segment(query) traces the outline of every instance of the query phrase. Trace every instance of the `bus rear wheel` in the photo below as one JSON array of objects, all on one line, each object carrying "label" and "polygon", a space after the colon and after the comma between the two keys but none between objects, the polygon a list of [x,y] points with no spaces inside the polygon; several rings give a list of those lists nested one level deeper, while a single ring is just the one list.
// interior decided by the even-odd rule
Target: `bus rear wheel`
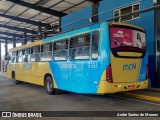
[{"label": "bus rear wheel", "polygon": [[55,94],[54,83],[53,85],[53,80],[49,75],[47,78],[46,76],[45,82],[45,86],[48,94],[51,95]]},{"label": "bus rear wheel", "polygon": [[14,72],[12,74],[12,78],[14,82],[14,84],[19,84],[19,82],[20,81],[16,80],[16,76]]}]

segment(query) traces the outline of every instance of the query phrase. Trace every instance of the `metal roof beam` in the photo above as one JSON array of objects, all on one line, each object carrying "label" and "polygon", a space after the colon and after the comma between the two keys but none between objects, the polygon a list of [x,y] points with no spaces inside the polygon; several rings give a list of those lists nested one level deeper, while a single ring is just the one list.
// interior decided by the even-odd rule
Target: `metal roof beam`
[{"label": "metal roof beam", "polygon": [[13,30],[20,31],[28,33],[37,34],[37,32],[35,31],[23,28],[16,27],[7,25],[0,24],[0,27],[9,29]]},{"label": "metal roof beam", "polygon": [[0,13],[0,16],[5,18],[9,18],[9,19],[17,21],[26,23],[31,24],[37,26],[42,26],[47,27],[45,26],[50,26],[50,24],[38,22],[33,20],[25,19],[26,18],[17,17],[5,14]]},{"label": "metal roof beam", "polygon": [[103,0],[85,0],[93,3],[97,3]]},{"label": "metal roof beam", "polygon": [[12,38],[2,37],[0,35],[0,39],[7,40],[13,41],[12,40]]},{"label": "metal roof beam", "polygon": [[37,6],[41,6],[45,4],[50,1],[52,0],[41,0],[36,3]]},{"label": "metal roof beam", "polygon": [[75,5],[68,8],[62,11],[66,11],[79,5],[86,2],[86,0],[83,1]]},{"label": "metal roof beam", "polygon": [[54,16],[61,17],[66,15],[68,14],[59,11],[47,8],[40,6],[38,6],[35,4],[28,3],[20,0],[6,0],[11,2],[17,4],[19,4],[19,5],[27,7],[41,12],[49,14]]},{"label": "metal roof beam", "polygon": [[0,31],[0,34],[9,36],[13,36],[22,38],[23,36],[23,35],[12,33],[4,32]]}]

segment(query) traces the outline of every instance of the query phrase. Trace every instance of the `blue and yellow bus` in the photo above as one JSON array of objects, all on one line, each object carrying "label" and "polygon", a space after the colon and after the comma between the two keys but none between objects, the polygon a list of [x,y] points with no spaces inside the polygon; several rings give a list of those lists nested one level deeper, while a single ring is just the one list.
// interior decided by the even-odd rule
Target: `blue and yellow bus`
[{"label": "blue and yellow bus", "polygon": [[98,94],[102,94],[141,89],[147,88],[148,84],[148,61],[146,47],[146,43],[145,32],[142,28],[135,26],[127,24],[121,23],[112,23],[102,22],[100,23],[94,24],[86,27],[77,29],[67,32],[56,35],[51,37],[18,47],[11,49],[10,52],[12,56],[7,68],[7,74],[8,78],[13,79],[16,84],[20,81],[24,81],[30,83],[45,86],[48,94],[55,94],[55,89],[59,89],[77,93]]}]

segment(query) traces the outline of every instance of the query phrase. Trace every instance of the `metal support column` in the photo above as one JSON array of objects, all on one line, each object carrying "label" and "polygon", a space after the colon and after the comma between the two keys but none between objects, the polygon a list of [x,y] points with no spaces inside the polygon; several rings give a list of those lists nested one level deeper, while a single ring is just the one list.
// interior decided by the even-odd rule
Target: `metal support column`
[{"label": "metal support column", "polygon": [[8,51],[8,42],[9,41],[5,40],[5,57],[7,55]]},{"label": "metal support column", "polygon": [[5,43],[5,61],[3,63],[3,72],[6,72],[7,68],[6,70],[6,59],[8,55],[8,42],[6,38]]},{"label": "metal support column", "polygon": [[91,19],[92,23],[94,23],[98,22],[98,12],[99,2],[102,0],[91,0],[92,4],[92,14],[93,18],[92,16]]},{"label": "metal support column", "polygon": [[1,51],[1,40],[0,43],[0,72],[2,69],[1,65],[2,67],[2,61],[1,56],[2,58],[1,54],[2,56]]},{"label": "metal support column", "polygon": [[46,31],[44,34],[44,38],[47,38],[48,35]]},{"label": "metal support column", "polygon": [[12,45],[13,43],[13,48],[17,47],[16,46],[16,38],[17,37],[13,36]]},{"label": "metal support column", "polygon": [[63,31],[62,30],[62,26],[61,28],[62,25],[61,18],[60,16],[59,23],[59,32]]},{"label": "metal support column", "polygon": [[[160,13],[160,9],[155,9],[154,12],[154,24],[155,38],[155,60],[156,58],[155,63],[155,68],[156,68],[155,72],[155,76],[154,87],[160,87],[160,21],[159,23],[160,18],[160,14],[158,13]],[[160,0],[158,0],[156,4],[154,5],[160,5]]]},{"label": "metal support column", "polygon": [[38,30],[38,37],[40,41],[42,38],[42,29],[39,25]]},{"label": "metal support column", "polygon": [[25,45],[23,44],[27,44],[27,35],[25,31],[23,35],[23,40],[22,44]]},{"label": "metal support column", "polygon": [[31,42],[34,42],[34,35],[32,35],[31,40]]}]

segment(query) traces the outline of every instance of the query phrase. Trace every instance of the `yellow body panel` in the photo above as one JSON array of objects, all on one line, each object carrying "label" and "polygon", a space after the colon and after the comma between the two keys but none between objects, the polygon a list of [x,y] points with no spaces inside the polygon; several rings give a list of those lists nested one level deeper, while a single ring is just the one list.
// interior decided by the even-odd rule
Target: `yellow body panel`
[{"label": "yellow body panel", "polygon": [[[46,74],[51,74],[52,76],[51,70],[49,66],[49,63],[47,62],[26,62],[28,63],[22,62],[24,63],[12,63],[7,66],[7,72],[6,74],[9,79],[12,79],[12,71],[14,71],[16,76],[16,80],[22,81],[35,84],[44,86],[44,78]],[[24,49],[38,45],[41,45],[42,43],[42,41],[40,40],[33,42],[32,43],[21,46],[14,48],[10,49],[9,53],[10,52],[11,52],[19,50]],[[57,88],[57,86],[55,82],[54,83],[54,87]],[[54,78],[52,75],[53,80],[54,82]]]},{"label": "yellow body panel", "polygon": [[134,55],[134,57],[141,57],[142,55],[142,53],[129,52],[125,52],[125,55],[124,52],[118,52],[116,53],[120,56],[125,56],[123,55],[128,56],[130,57]]},{"label": "yellow body panel", "polygon": [[144,89],[148,87],[148,80],[137,82],[123,83],[110,83],[106,81],[106,70],[105,70],[102,76],[100,83],[98,87],[97,93],[102,94],[108,93],[112,93],[124,91],[129,91],[128,86],[130,86],[134,85],[136,87],[133,89],[129,89],[132,90]]},{"label": "yellow body panel", "polygon": [[[49,66],[49,63],[47,62],[31,62],[27,63],[20,63],[10,64],[8,67],[7,74],[8,78],[12,79],[12,71],[15,71],[16,76],[16,80],[22,81],[35,84],[44,86],[44,78],[46,74],[51,74],[52,76],[51,70]],[[57,88],[57,86],[55,82],[54,83],[54,87]],[[54,79],[53,75],[52,78]]]},{"label": "yellow body panel", "polygon": [[[144,89],[148,87],[148,80],[140,81],[138,81],[140,72],[141,60],[141,58],[134,58],[136,59],[128,58],[118,58],[113,55],[111,51],[110,56],[111,54],[111,65],[112,73],[113,83],[109,83],[106,79],[106,70],[104,70],[104,71],[101,78],[98,88],[97,93],[103,94],[108,93],[113,93],[117,92],[133,90]],[[142,56],[142,53],[126,52],[119,52],[118,54],[121,56],[135,56],[137,57]],[[136,65],[135,69],[128,70],[127,68],[125,71],[123,67],[126,65],[130,65],[134,64]],[[130,87],[135,86],[132,88]]]},{"label": "yellow body panel", "polygon": [[[141,58],[134,59],[118,58],[114,57],[112,53],[111,54],[111,62],[112,72],[113,82],[136,82],[139,76],[138,77],[140,68],[141,64],[140,66],[141,62]],[[128,67],[131,67],[129,65],[135,65],[135,69],[131,66],[132,70],[129,70]],[[132,56],[136,56],[138,54],[136,53],[132,53],[134,52],[130,53]],[[128,52],[123,52],[123,55],[127,56]]]}]

